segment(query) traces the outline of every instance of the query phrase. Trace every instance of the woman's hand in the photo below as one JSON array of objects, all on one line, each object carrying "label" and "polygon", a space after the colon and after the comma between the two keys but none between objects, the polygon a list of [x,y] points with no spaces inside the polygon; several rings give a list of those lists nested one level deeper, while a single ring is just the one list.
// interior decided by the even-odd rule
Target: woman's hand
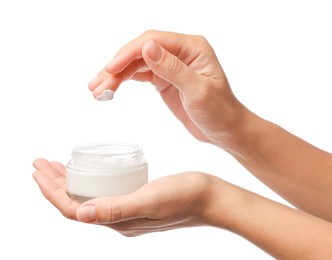
[{"label": "woman's hand", "polygon": [[131,194],[120,196],[96,198],[80,204],[67,196],[65,185],[65,168],[59,163],[38,159],[33,163],[37,170],[33,175],[45,197],[68,218],[88,223],[105,225],[117,231],[126,236],[136,236],[152,232],[163,231],[179,228],[206,225],[227,229],[247,239],[278,259],[330,259],[332,255],[331,247],[332,237],[332,224],[298,210],[290,208],[233,185],[211,175],[195,172],[190,172],[163,177],[147,184]]},{"label": "woman's hand", "polygon": [[71,219],[76,220],[76,212],[81,203],[73,200],[67,195],[66,190],[66,169],[61,163],[57,162],[50,162],[44,159],[36,159],[33,164],[36,170],[33,174],[33,177],[46,199],[47,199],[67,218]]},{"label": "woman's hand", "polygon": [[70,219],[96,224],[102,224],[116,230],[126,236],[135,236],[147,233],[191,226],[209,225],[210,206],[212,206],[214,198],[219,198],[215,194],[216,191],[220,192],[220,179],[211,175],[195,172],[190,172],[164,177],[149,183],[132,193],[124,196],[104,197],[93,199],[83,203],[82,204],[72,199],[67,195],[66,190],[65,178],[66,174],[65,169],[62,164],[55,162],[51,163],[43,159],[39,159],[34,162],[34,166],[37,170],[33,175],[41,190],[45,197],[66,217]]},{"label": "woman's hand", "polygon": [[332,179],[331,175],[332,163],[332,155],[313,146],[272,123],[262,119],[243,106],[233,95],[224,73],[211,47],[203,37],[179,34],[167,32],[149,31],[126,45],[117,53],[115,57],[89,86],[96,96],[103,89],[116,89],[123,80],[131,79],[143,81],[149,81],[156,86],[164,100],[172,111],[186,127],[197,139],[214,144],[225,150],[235,157],[239,162],[259,179],[295,206],[332,222],[332,211],[330,206],[332,202]]},{"label": "woman's hand", "polygon": [[229,149],[241,142],[239,133],[245,112],[247,111],[234,96],[224,73],[212,48],[202,36],[187,35],[168,32],[148,31],[121,48],[114,58],[89,84],[90,89],[97,98],[106,89],[116,90],[123,81],[130,79],[150,82],[155,86],[170,109],[175,115],[196,138],[202,141],[216,144],[225,149]]},{"label": "woman's hand", "polygon": [[212,191],[211,186],[215,185],[212,181],[212,176],[206,174],[195,172],[188,172],[160,178],[145,185],[135,192],[124,196],[95,198],[82,204],[77,211],[76,216],[79,221],[97,224],[103,224],[117,231],[126,236],[135,236],[153,232],[165,231],[178,228],[208,225],[208,219],[206,218],[212,196]]}]

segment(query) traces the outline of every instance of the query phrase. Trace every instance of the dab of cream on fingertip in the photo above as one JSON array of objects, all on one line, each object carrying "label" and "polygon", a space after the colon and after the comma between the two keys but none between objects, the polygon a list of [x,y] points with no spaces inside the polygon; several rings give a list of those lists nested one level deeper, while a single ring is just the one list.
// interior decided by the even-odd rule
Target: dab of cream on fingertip
[{"label": "dab of cream on fingertip", "polygon": [[96,99],[98,101],[108,101],[112,100],[114,95],[114,91],[113,91],[109,89],[105,90],[104,90],[101,95],[97,96]]}]

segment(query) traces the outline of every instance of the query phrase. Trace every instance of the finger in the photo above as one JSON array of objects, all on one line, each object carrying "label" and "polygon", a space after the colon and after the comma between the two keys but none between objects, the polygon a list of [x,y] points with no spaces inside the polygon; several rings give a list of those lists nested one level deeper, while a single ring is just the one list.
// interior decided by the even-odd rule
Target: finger
[{"label": "finger", "polygon": [[142,73],[150,70],[143,59],[137,59],[139,60],[135,60],[131,63],[122,71],[117,75],[120,75],[123,81],[133,78],[131,77],[137,73]]},{"label": "finger", "polygon": [[98,224],[103,224],[114,223],[134,218],[139,217],[137,213],[137,206],[125,197],[127,196],[122,196],[121,198],[117,197],[104,197],[96,199],[90,201],[86,204],[81,205],[77,212],[76,216],[78,220],[84,222],[88,222]]},{"label": "finger", "polygon": [[38,170],[33,173],[33,178],[37,183],[41,191],[45,198],[51,202],[64,216],[70,219],[76,219],[76,211],[79,205],[79,203],[69,198],[67,194],[65,189],[52,180],[48,175],[47,175],[42,171]]},{"label": "finger", "polygon": [[[173,86],[172,85],[172,84],[165,80],[161,78],[156,75],[150,70],[149,71],[137,73],[132,76],[131,79],[142,82],[150,82],[155,86],[157,91],[161,93],[169,87]],[[177,88],[176,91],[178,91]]]},{"label": "finger", "polygon": [[202,77],[191,69],[176,56],[169,52],[165,50],[162,46],[157,43],[153,41],[149,41],[144,44],[142,52],[144,60],[150,69],[157,75],[161,78],[175,86],[183,93],[186,95],[190,95],[196,92],[198,88],[193,88],[193,86],[200,85],[201,78]]},{"label": "finger", "polygon": [[127,195],[112,197],[102,197],[91,200],[86,202],[81,205],[77,212],[76,216],[79,221],[92,223],[97,224],[103,224],[116,223],[133,219],[140,218],[145,218],[147,214],[146,210],[147,208],[149,198],[144,195],[144,193],[141,194],[138,189],[138,191]]},{"label": "finger", "polygon": [[34,167],[38,170],[43,172],[47,175],[48,175],[51,180],[55,180],[60,177],[63,177],[63,174],[55,167],[48,161],[44,159],[36,159],[33,163]]},{"label": "finger", "polygon": [[147,31],[138,37],[121,48],[115,56],[105,68],[108,73],[115,74],[119,73],[127,67],[134,60],[142,58],[142,50],[143,46],[146,42],[150,40],[154,40],[159,43],[174,54],[182,56],[183,45],[185,47],[188,41],[187,36],[180,34],[168,32],[156,31]]},{"label": "finger", "polygon": [[110,74],[103,78],[103,79],[99,85],[94,89],[93,90],[93,94],[95,98],[101,95],[103,92],[104,91],[108,89],[115,91],[117,90],[123,79],[122,79],[121,75],[112,75]]},{"label": "finger", "polygon": [[[101,94],[104,90],[109,89],[116,91],[120,84],[125,81],[129,79],[134,75],[137,73],[141,73],[144,72],[149,71],[149,69],[146,65],[144,60],[142,59],[137,59],[139,60],[135,60],[124,69],[121,73],[117,74],[116,75],[107,73],[104,70],[101,74],[100,72],[99,80],[94,79],[91,84],[91,81],[89,84],[89,89],[94,92],[94,96],[97,96]],[[94,83],[97,82],[98,84]]]},{"label": "finger", "polygon": [[153,74],[153,72],[151,71],[145,71],[147,72],[142,72],[136,73],[130,78],[133,80],[135,80],[141,82],[152,82]]},{"label": "finger", "polygon": [[44,174],[44,172],[39,170],[37,170],[37,171],[33,173],[33,177],[36,182],[38,185],[41,191],[46,198],[52,202],[53,202],[53,195],[51,194],[59,192],[60,189],[62,189],[57,183],[50,179],[48,175]]},{"label": "finger", "polygon": [[[186,46],[188,42],[188,36],[176,33],[155,31],[148,31],[143,34],[120,49],[113,60],[88,84],[89,88],[95,97],[99,96],[105,90],[110,89],[114,91],[118,88],[121,82],[128,79],[137,72],[141,72],[144,67],[138,63],[145,63],[142,57],[142,50],[144,43],[150,39],[154,39],[162,44],[167,49],[181,58],[186,59],[187,55],[187,51],[183,51],[183,46]],[[115,78],[120,76],[123,79]],[[140,70],[136,67],[140,67]]]},{"label": "finger", "polygon": [[88,87],[90,91],[93,91],[94,90],[102,83],[103,79],[104,78],[100,77],[100,74],[104,72],[102,70],[95,78],[88,83]]},{"label": "finger", "polygon": [[52,165],[56,170],[57,168],[58,173],[59,173],[64,177],[66,177],[66,169],[64,165],[59,162],[55,161],[54,161],[50,163],[52,164]]}]

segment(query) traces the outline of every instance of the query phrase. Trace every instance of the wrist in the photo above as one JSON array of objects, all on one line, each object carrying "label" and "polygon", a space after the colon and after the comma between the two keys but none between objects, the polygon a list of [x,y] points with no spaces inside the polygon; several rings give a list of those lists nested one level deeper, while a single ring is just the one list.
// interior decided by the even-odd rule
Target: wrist
[{"label": "wrist", "polygon": [[243,158],[254,149],[256,145],[262,137],[264,133],[268,122],[262,118],[258,116],[241,104],[233,124],[226,133],[222,134],[221,138],[214,144],[226,151],[232,155],[236,158]]},{"label": "wrist", "polygon": [[241,207],[242,199],[241,200],[242,189],[223,180],[217,177],[212,176],[210,185],[209,196],[207,200],[207,205],[205,209],[203,218],[206,224],[207,225],[233,231],[234,227],[234,221],[239,217],[238,211]]}]

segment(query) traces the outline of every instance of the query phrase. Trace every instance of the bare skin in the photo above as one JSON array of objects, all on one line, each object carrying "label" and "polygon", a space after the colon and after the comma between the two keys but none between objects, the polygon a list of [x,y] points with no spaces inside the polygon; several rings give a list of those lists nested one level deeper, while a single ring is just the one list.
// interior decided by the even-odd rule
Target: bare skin
[{"label": "bare skin", "polygon": [[[198,140],[214,144],[230,153],[255,176],[297,207],[323,218],[332,221],[332,208],[327,206],[332,204],[332,155],[313,146],[276,125],[257,116],[238,101],[232,92],[227,79],[213,50],[207,41],[202,37],[164,32],[148,31],[121,48],[114,58],[98,75],[88,86],[95,96],[108,88],[116,90],[121,82],[129,79],[141,81],[148,81],[155,85],[164,101],[175,115]],[[152,60],[151,56],[157,57],[157,61]]]},{"label": "bare skin", "polygon": [[155,85],[165,103],[194,137],[201,141],[213,144],[228,152],[255,176],[301,210],[290,208],[240,188],[211,175],[194,172],[168,176],[147,184],[137,191],[126,196],[97,198],[81,204],[70,199],[65,192],[65,170],[61,164],[40,159],[33,164],[37,170],[33,175],[45,197],[68,218],[84,222],[106,225],[128,236],[134,236],[146,233],[190,226],[209,225],[229,230],[244,237],[275,257],[286,259],[300,259],[331,258],[332,222],[332,157],[330,153],[321,150],[295,136],[276,125],[257,116],[237,100],[231,89],[225,74],[212,48],[203,37],[166,32],[148,31],[121,48],[114,58],[88,85],[96,98],[106,89],[117,90],[124,80],[134,80],[150,82]]},{"label": "bare skin", "polygon": [[128,237],[180,228],[207,225],[228,230],[244,237],[274,257],[281,259],[327,259],[331,257],[332,227],[331,223],[298,210],[280,204],[226,182],[212,175],[198,172],[187,172],[163,177],[147,184],[135,192],[123,196],[95,198],[81,204],[69,198],[66,192],[65,182],[66,172],[64,166],[58,162],[49,162],[43,159],[39,159],[34,162],[36,170],[33,175],[45,197],[67,218],[87,223],[103,225],[113,229]]}]

